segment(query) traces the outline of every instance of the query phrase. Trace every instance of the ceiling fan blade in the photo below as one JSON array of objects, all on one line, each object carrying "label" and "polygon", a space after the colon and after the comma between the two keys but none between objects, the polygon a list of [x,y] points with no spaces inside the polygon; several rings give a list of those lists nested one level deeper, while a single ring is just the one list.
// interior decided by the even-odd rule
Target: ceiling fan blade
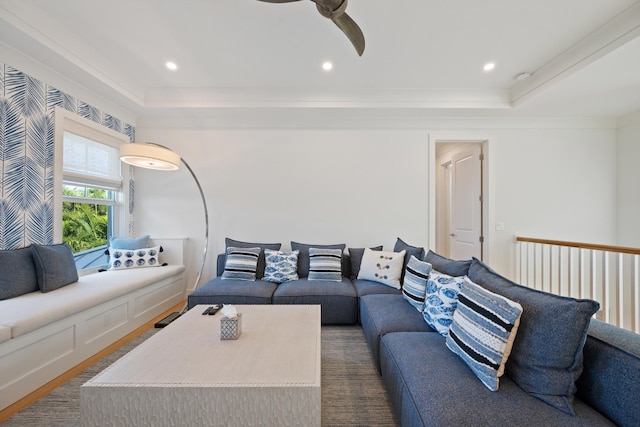
[{"label": "ceiling fan blade", "polygon": [[285,3],[297,1],[302,1],[300,0],[257,0],[259,1],[273,3]]},{"label": "ceiling fan blade", "polygon": [[353,45],[357,52],[359,56],[362,56],[365,48],[365,41],[363,33],[359,26],[345,13],[343,13],[338,16],[331,18],[334,23],[338,26],[349,39]]}]

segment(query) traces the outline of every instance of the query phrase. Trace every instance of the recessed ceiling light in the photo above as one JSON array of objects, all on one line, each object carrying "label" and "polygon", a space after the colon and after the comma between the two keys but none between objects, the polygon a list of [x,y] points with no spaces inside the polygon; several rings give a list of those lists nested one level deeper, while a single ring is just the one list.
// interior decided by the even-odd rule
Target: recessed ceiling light
[{"label": "recessed ceiling light", "polygon": [[494,69],[495,67],[495,63],[491,62],[487,63],[483,66],[484,71],[490,71]]},{"label": "recessed ceiling light", "polygon": [[165,64],[168,69],[173,71],[176,70],[177,70],[177,64],[169,61],[170,62],[166,62],[166,64]]},{"label": "recessed ceiling light", "polygon": [[327,61],[322,64],[322,68],[326,71],[332,70],[333,66],[333,64],[332,63]]}]

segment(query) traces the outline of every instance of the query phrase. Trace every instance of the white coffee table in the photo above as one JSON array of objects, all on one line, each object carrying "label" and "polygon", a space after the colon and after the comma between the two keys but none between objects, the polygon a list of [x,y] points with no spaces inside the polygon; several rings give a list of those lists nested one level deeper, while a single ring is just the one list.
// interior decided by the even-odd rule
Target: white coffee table
[{"label": "white coffee table", "polygon": [[201,314],[208,306],[202,305],[194,308],[153,336],[81,387],[81,424],[85,426],[109,425],[182,426],[212,426],[289,425],[302,426],[321,425],[321,328],[319,305],[262,305],[236,306],[242,317],[242,333],[238,340],[220,340],[220,313],[210,316]]}]

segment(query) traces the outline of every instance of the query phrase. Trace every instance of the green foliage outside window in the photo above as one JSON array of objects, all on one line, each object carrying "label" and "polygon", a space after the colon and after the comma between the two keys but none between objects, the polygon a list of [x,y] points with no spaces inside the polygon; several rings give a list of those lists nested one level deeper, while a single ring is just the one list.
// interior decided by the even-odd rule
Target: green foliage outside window
[{"label": "green foliage outside window", "polygon": [[[64,242],[68,243],[74,253],[108,244],[108,229],[109,217],[108,219],[109,206],[104,204],[79,202],[73,202],[65,201],[63,204],[63,225],[62,229]],[[79,197],[97,199],[109,199],[108,190],[80,187],[75,187],[65,186],[63,189],[63,196]]]}]

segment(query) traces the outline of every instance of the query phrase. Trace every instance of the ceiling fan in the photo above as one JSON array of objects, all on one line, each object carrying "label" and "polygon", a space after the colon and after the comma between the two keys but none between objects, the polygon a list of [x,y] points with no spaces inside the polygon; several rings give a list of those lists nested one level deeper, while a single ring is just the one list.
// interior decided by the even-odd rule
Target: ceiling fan
[{"label": "ceiling fan", "polygon": [[[317,8],[321,15],[333,21],[343,32],[350,40],[357,52],[361,57],[365,48],[365,40],[361,29],[345,12],[347,6],[348,0],[310,0],[316,3]],[[301,0],[260,0],[260,1],[272,3],[286,3]]]}]

